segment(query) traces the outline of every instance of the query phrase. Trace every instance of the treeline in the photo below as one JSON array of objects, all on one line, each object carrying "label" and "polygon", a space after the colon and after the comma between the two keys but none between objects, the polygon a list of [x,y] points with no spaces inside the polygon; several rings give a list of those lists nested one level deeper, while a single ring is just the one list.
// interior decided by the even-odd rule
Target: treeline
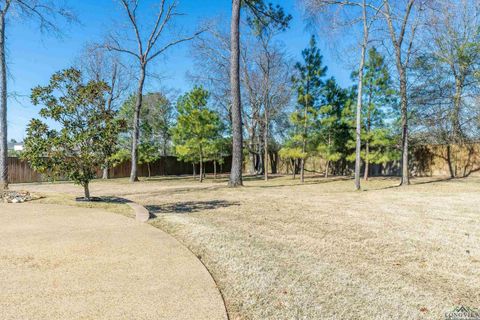
[{"label": "treeline", "polygon": [[[354,175],[356,188],[360,189],[360,168],[364,168],[364,179],[368,178],[370,165],[399,160],[402,166],[402,185],[409,184],[412,145],[421,144],[444,144],[448,153],[445,157],[452,177],[458,176],[450,146],[466,145],[479,138],[479,120],[480,6],[478,1],[430,1],[412,0],[401,2],[384,0],[346,1],[304,0],[305,17],[310,25],[317,26],[320,37],[312,36],[297,62],[291,58],[291,50],[280,40],[294,18],[281,7],[258,0],[233,0],[231,21],[210,21],[189,34],[172,33],[168,27],[180,16],[176,1],[159,1],[158,11],[138,18],[141,2],[120,0],[125,29],[108,32],[102,42],[86,44],[71,68],[55,73],[48,84],[34,88],[31,96],[33,104],[42,106],[39,119],[33,119],[28,128],[23,156],[38,170],[52,176],[61,172],[85,187],[88,199],[88,183],[94,176],[94,168],[101,166],[107,179],[109,168],[126,159],[132,160],[130,181],[137,181],[137,163],[152,163],[161,156],[173,155],[200,167],[199,180],[204,180],[203,163],[208,160],[220,165],[226,156],[232,155],[232,167],[229,186],[242,185],[242,168],[248,162],[247,173],[263,175],[267,179],[277,155],[290,162],[303,182],[305,175],[305,162],[313,156],[324,158],[326,165],[323,174]],[[152,79],[156,79],[154,63],[171,48],[189,42],[194,68],[187,73],[193,89],[182,94],[166,89],[152,89]],[[324,64],[323,55],[318,46],[319,39],[324,43],[333,40],[346,59],[358,61],[351,69],[351,86],[342,87]],[[69,17],[61,7],[51,7],[49,11],[39,12],[50,28],[56,27],[54,17]],[[7,183],[1,158],[3,186]],[[6,111],[6,102],[1,100],[2,113]],[[335,38],[325,36],[333,29]],[[4,134],[7,125],[0,123]],[[14,2],[19,9],[29,10]]]}]

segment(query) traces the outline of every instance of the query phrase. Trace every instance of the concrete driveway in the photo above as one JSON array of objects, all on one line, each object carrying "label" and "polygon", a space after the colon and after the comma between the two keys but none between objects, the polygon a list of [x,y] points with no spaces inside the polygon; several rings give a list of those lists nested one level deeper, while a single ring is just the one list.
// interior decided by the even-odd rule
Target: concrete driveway
[{"label": "concrete driveway", "polygon": [[0,314],[2,319],[178,319],[227,319],[222,298],[209,273],[194,255],[173,238],[160,230],[125,217],[100,210],[32,203],[18,204],[0,204]]}]

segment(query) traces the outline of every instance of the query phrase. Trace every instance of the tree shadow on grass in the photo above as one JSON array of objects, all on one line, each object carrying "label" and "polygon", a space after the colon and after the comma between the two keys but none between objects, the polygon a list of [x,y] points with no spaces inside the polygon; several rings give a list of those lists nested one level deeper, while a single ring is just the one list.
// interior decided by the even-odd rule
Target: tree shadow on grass
[{"label": "tree shadow on grass", "polygon": [[100,198],[100,202],[116,204],[120,204],[131,203],[132,201],[128,199],[114,196],[102,196],[98,198]]},{"label": "tree shadow on grass", "polygon": [[342,181],[354,180],[350,177],[342,176],[331,177],[327,178],[316,176],[310,176],[305,178],[305,180],[302,184],[298,178],[298,177],[294,180],[292,179],[290,183],[284,183],[268,185],[252,185],[246,187],[259,188],[268,188],[289,187],[299,187],[307,185],[317,185],[330,183]]},{"label": "tree shadow on grass", "polygon": [[232,206],[237,206],[241,205],[237,202],[234,202],[222,200],[214,200],[210,201],[193,201],[183,202],[171,203],[160,205],[150,205],[144,206],[152,215],[170,213],[184,214],[203,211],[206,210],[212,210],[220,208],[224,208]]},{"label": "tree shadow on grass", "polygon": [[[455,180],[454,178],[448,177],[433,178],[430,180],[425,180],[423,181],[419,180],[415,180],[420,178],[415,177],[410,177],[410,184],[406,187],[411,186],[419,185],[432,184],[441,182],[445,182]],[[405,187],[405,186],[400,185],[400,183],[393,185],[384,187],[368,189],[371,190],[380,190],[395,189]]]}]

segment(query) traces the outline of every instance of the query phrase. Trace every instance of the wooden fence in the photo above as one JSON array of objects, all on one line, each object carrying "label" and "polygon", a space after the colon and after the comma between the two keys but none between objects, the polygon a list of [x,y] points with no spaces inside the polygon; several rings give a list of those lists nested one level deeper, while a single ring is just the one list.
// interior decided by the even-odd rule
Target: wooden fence
[{"label": "wooden fence", "polygon": [[[146,164],[138,164],[138,176],[140,177],[170,175],[178,175],[193,174],[193,164],[179,161],[176,157],[168,156],[160,159],[148,165]],[[31,168],[29,164],[16,157],[8,157],[8,165],[9,183],[24,183],[48,181],[47,177],[40,174]],[[130,169],[131,165],[130,161],[126,161],[109,170],[109,178],[121,178],[130,176]],[[217,164],[217,173],[224,173],[229,171],[231,164],[231,158],[229,157],[224,159],[224,164],[220,165]],[[205,173],[213,173],[214,167],[213,162],[205,162]],[[102,178],[102,170],[99,168],[97,172],[97,177]],[[195,170],[198,174],[198,163]],[[56,180],[66,180],[61,178],[60,178]]]},{"label": "wooden fence", "polygon": [[[480,144],[465,144],[461,146],[432,145],[416,146],[411,150],[410,169],[412,176],[445,176],[452,175],[457,177],[480,173]],[[180,161],[175,157],[167,156],[149,165],[141,163],[138,167],[138,173],[139,177],[153,176],[180,175],[193,174],[193,164]],[[10,183],[23,183],[48,181],[48,179],[35,171],[25,162],[18,158],[10,157],[8,161]],[[371,176],[400,175],[400,161],[393,161],[388,163],[372,165],[369,169]],[[109,170],[110,178],[121,178],[130,176],[130,162],[126,161]],[[321,173],[325,171],[325,161],[319,157],[310,157],[306,163],[306,170],[310,172]],[[293,167],[291,162],[276,157],[276,173],[285,174],[291,174]],[[227,157],[223,165],[217,165],[217,173],[223,173],[229,172],[231,165],[231,157]],[[206,162],[205,167],[207,173],[213,173],[214,169],[213,162]],[[248,158],[244,165],[244,173],[249,172]],[[99,179],[102,175],[100,168],[96,174]],[[196,165],[196,172],[200,171]]]},{"label": "wooden fence", "polygon": [[[480,174],[480,143],[470,143],[472,144],[454,145],[416,145],[411,148],[409,165],[412,176],[446,176],[463,177],[475,174]],[[369,171],[370,176],[395,176],[401,174],[401,164],[398,160],[389,162],[382,164],[370,164]],[[309,173],[324,174],[327,161],[318,156],[312,156],[307,159],[305,165],[305,170]],[[270,160],[269,168],[276,168],[276,173],[285,174],[292,174],[294,169],[293,164],[291,160],[274,157],[276,161],[274,166]],[[335,172],[335,165],[330,163],[330,174],[336,175],[352,174],[354,169],[354,163],[347,163],[345,172]],[[247,158],[244,168],[246,172],[250,173],[252,171],[250,163],[250,159]],[[363,175],[364,167],[362,163],[361,171]],[[299,168],[297,164],[297,174]]]}]

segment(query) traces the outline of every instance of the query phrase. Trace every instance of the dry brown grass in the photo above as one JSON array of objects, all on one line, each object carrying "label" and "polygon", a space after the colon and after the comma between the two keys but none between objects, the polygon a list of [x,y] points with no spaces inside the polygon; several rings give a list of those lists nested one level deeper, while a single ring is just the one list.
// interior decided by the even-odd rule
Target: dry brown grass
[{"label": "dry brown grass", "polygon": [[[87,208],[102,209],[107,211],[121,214],[128,217],[134,217],[134,213],[132,209],[126,204],[121,202],[116,199],[111,199],[107,198],[102,201],[98,202],[79,202],[75,200],[76,196],[67,193],[49,192],[44,193],[41,192],[34,195],[35,198],[33,203],[46,204],[52,204],[72,206],[83,208]],[[58,189],[57,185],[55,185],[55,189]]]},{"label": "dry brown grass", "polygon": [[[412,186],[398,189],[398,179],[374,179],[364,184],[364,192],[354,192],[352,180],[337,178],[308,178],[304,186],[288,177],[277,177],[268,182],[246,178],[245,187],[237,189],[226,188],[224,180],[208,181],[203,184],[187,179],[158,178],[131,185],[124,180],[93,183],[92,194],[124,196],[147,206],[157,217],[150,223],[171,233],[198,255],[214,275],[225,297],[231,319],[443,319],[443,313],[460,304],[480,308],[480,182],[478,178],[444,181],[417,178]],[[64,192],[81,191],[65,185],[43,185],[30,188],[41,191],[60,189]]]}]

